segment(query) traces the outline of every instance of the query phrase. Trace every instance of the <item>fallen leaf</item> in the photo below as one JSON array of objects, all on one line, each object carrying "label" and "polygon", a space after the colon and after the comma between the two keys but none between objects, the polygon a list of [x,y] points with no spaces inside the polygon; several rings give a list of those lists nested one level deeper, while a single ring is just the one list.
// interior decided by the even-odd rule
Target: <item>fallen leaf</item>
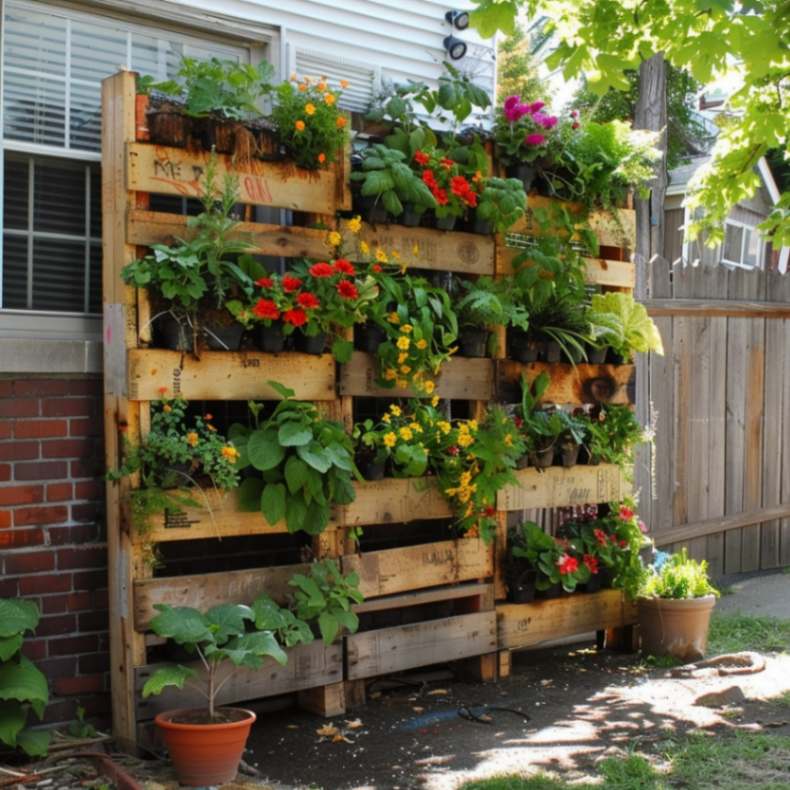
[{"label": "fallen leaf", "polygon": [[295,724],[288,724],[287,727],[289,729],[299,729],[299,726]]},{"label": "fallen leaf", "polygon": [[334,725],[327,724],[322,727],[316,730],[316,734],[322,737],[329,737],[337,735],[339,731]]},{"label": "fallen leaf", "polygon": [[449,693],[447,689],[436,689],[428,691],[427,695],[431,696],[448,695]]},{"label": "fallen leaf", "polygon": [[413,706],[413,711],[417,713],[421,713],[425,710],[424,707],[417,706]]},{"label": "fallen leaf", "polygon": [[332,738],[332,742],[336,743],[343,742],[350,743],[354,743],[350,739],[339,733]]},{"label": "fallen leaf", "polygon": [[347,728],[351,730],[362,728],[364,726],[361,720],[358,718],[354,720],[346,720],[345,723]]}]

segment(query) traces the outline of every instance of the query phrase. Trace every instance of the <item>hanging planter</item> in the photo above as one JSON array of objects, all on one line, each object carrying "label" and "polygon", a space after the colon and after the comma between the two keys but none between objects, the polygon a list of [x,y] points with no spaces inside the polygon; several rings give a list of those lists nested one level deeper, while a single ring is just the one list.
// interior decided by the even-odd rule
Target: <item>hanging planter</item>
[{"label": "hanging planter", "polygon": [[173,103],[165,102],[148,112],[148,126],[151,141],[162,146],[185,147],[192,132],[192,119],[184,115],[181,107]]},{"label": "hanging planter", "polygon": [[514,603],[527,603],[533,601],[536,596],[536,590],[537,572],[532,568],[528,566],[524,568],[524,563],[517,563],[513,562],[508,567],[505,579],[508,592],[508,600]]}]

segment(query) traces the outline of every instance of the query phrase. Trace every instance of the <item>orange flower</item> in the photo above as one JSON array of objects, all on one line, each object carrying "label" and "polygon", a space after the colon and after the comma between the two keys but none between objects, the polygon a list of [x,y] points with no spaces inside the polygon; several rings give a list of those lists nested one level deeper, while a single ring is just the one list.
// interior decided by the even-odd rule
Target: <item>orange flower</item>
[{"label": "orange flower", "polygon": [[166,387],[162,386],[164,387],[159,387],[157,391],[160,395],[164,395],[167,391],[167,387]]},{"label": "orange flower", "polygon": [[295,122],[295,128],[297,132],[301,132],[304,131],[305,127],[305,122],[300,119]]},{"label": "orange flower", "polygon": [[309,89],[306,83],[300,83],[298,87],[299,91],[301,92],[305,92]]},{"label": "orange flower", "polygon": [[330,92],[326,92],[323,97],[324,101],[327,105],[331,106],[336,102],[336,97]]},{"label": "orange flower", "polygon": [[316,108],[314,104],[310,102],[308,102],[305,106],[305,112],[308,116],[312,116],[315,112]]},{"label": "orange flower", "polygon": [[339,116],[338,116],[336,120],[336,124],[337,128],[341,128],[341,129],[345,127],[347,123],[347,120],[345,116],[341,115]]},{"label": "orange flower", "polygon": [[209,421],[213,419],[213,415],[211,413],[207,413],[204,415],[204,419]]},{"label": "orange flower", "polygon": [[199,438],[197,433],[193,431],[188,433],[186,437],[187,442],[190,446],[194,447],[197,445]]},{"label": "orange flower", "polygon": [[326,157],[325,153],[322,152],[318,154],[317,158],[318,162],[322,164],[326,161]]},{"label": "orange flower", "polygon": [[327,84],[324,80],[320,80],[322,81],[318,82],[316,86],[317,90],[324,92],[327,88]]},{"label": "orange flower", "polygon": [[342,79],[341,79],[339,84],[341,88],[345,90],[347,87],[348,89],[349,84],[348,80]]}]

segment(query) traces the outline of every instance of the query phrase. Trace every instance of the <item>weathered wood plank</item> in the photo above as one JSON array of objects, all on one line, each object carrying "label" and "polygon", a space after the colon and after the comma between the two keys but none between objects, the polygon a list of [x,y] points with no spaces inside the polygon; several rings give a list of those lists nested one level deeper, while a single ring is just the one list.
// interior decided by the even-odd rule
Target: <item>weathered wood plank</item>
[{"label": "weathered wood plank", "polygon": [[605,590],[600,592],[588,594],[582,593],[526,604],[498,604],[496,608],[499,649],[518,649],[535,646],[550,640],[611,628],[618,628],[633,624],[637,619],[636,606],[627,601],[620,590]]},{"label": "weathered wood plank", "polygon": [[175,607],[189,606],[202,611],[222,603],[239,603],[250,604],[260,595],[265,593],[282,605],[286,603],[288,593],[292,591],[288,584],[294,574],[309,572],[309,565],[298,564],[181,576],[135,580],[134,585],[134,610],[136,630],[142,632],[148,628],[151,618],[156,615],[155,604],[167,604]]},{"label": "weathered wood plank", "polygon": [[[242,165],[233,162],[229,155],[217,154],[214,187],[220,191],[226,173],[235,173],[238,177],[239,202],[254,205],[273,206],[306,212],[333,214],[340,208],[337,181],[339,167],[311,171],[300,168],[288,162],[269,162],[254,160]],[[195,152],[177,148],[140,143],[128,143],[127,189],[131,190],[186,197],[201,197],[203,176],[211,154],[207,152]]]},{"label": "weathered wood plank", "polygon": [[454,601],[458,602],[468,599],[473,611],[488,611],[494,608],[492,585],[483,583],[478,584],[464,584],[451,587],[440,587],[369,599],[359,604],[354,604],[351,609],[358,614],[363,614],[390,610],[441,602]]},{"label": "weathered wood plank", "polygon": [[[708,398],[709,435],[708,440],[707,517],[723,516],[725,512],[726,480],[725,456],[726,422],[726,387],[721,386],[722,371],[726,370],[727,354],[727,318],[712,318],[710,322],[710,360]],[[724,535],[715,535],[707,538],[706,555],[711,573],[715,578],[724,573],[725,556]]]},{"label": "weathered wood plank", "polygon": [[[782,430],[782,443],[783,453],[790,453],[790,416],[786,411],[790,406],[790,343],[786,343],[783,351],[784,361],[784,369],[783,396],[785,401]],[[780,564],[784,566],[790,566],[790,516],[780,522]],[[790,503],[790,458],[784,456],[782,466],[781,489],[781,501]],[[785,337],[790,336],[790,321],[784,321],[784,328]]]},{"label": "weathered wood plank", "polygon": [[618,467],[614,465],[603,464],[598,466],[586,466],[578,465],[568,469],[560,467],[551,467],[543,471],[531,468],[516,472],[519,486],[507,486],[500,491],[497,497],[497,509],[504,511],[517,511],[534,508],[550,508],[616,501],[626,494],[628,488]]},{"label": "weathered wood plank", "polygon": [[343,573],[356,572],[360,577],[360,589],[366,599],[424,588],[486,578],[493,574],[493,556],[491,546],[486,546],[481,539],[464,538],[362,553],[342,557]]},{"label": "weathered wood plank", "polygon": [[[343,651],[341,642],[326,647],[321,640],[305,645],[300,645],[287,650],[289,660],[285,666],[281,666],[272,659],[266,659],[259,669],[242,668],[235,670],[231,678],[218,693],[217,704],[225,705],[299,691],[342,681],[343,677]],[[205,706],[205,699],[199,691],[188,686],[183,689],[167,689],[159,695],[143,699],[141,691],[146,681],[161,665],[154,664],[138,667],[134,672],[137,692],[136,711],[138,719],[148,719],[165,710]],[[185,664],[201,672],[200,663]]]},{"label": "weathered wood plank", "polygon": [[347,679],[351,680],[371,677],[493,652],[497,648],[496,619],[495,611],[487,611],[354,634],[346,637],[347,661]]},{"label": "weathered wood plank", "polygon": [[450,518],[452,514],[446,499],[438,490],[432,477],[422,478],[386,478],[380,481],[370,481],[355,484],[356,497],[353,503],[338,508],[338,521],[344,526],[356,526],[393,523],[405,523],[417,519]]},{"label": "weathered wood plank", "polygon": [[[670,317],[675,316],[694,317],[761,318],[783,319],[790,318],[790,306],[772,302],[742,301],[732,301],[725,299],[702,299],[680,298],[678,299],[646,299],[644,303],[652,317]],[[718,270],[713,269],[713,276],[718,276]]]},{"label": "weathered wood plank", "polygon": [[522,374],[526,375],[528,381],[532,382],[545,370],[551,375],[551,382],[542,399],[544,403],[567,404],[600,403],[630,404],[629,387],[634,376],[634,365],[600,365],[557,363],[522,363],[511,360],[497,360],[497,390],[499,399],[513,402],[520,401],[520,383]]},{"label": "weathered wood plank", "polygon": [[[442,398],[476,400],[489,400],[493,397],[494,375],[493,360],[455,357],[445,362],[439,375],[435,379],[436,391]],[[341,395],[397,398],[414,396],[413,392],[408,389],[378,387],[376,383],[377,373],[375,356],[361,352],[354,352],[350,362],[341,366],[339,380],[339,391]]]},{"label": "weathered wood plank", "polygon": [[216,400],[279,399],[279,395],[267,382],[273,380],[293,389],[297,399],[322,401],[335,399],[335,363],[332,355],[326,354],[320,356],[294,353],[274,354],[251,352],[206,351],[198,359],[189,354],[159,349],[134,349],[129,354],[128,386],[131,400],[155,400],[161,397],[163,392],[169,397],[180,396],[189,400]]}]

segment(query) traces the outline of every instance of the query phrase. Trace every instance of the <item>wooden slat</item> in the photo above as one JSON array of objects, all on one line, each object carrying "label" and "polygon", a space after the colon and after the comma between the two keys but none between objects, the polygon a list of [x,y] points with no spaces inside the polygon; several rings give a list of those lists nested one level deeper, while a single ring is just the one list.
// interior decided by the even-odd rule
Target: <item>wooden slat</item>
[{"label": "wooden slat", "polygon": [[[358,238],[368,243],[373,253],[378,246],[392,259],[392,251],[396,253],[399,262],[408,266],[428,269],[490,276],[494,274],[495,247],[493,237],[465,232],[450,232],[426,228],[413,228],[397,225],[381,225],[375,226],[364,224]],[[349,256],[353,259],[355,254],[350,251]]]},{"label": "wooden slat", "polygon": [[[236,668],[231,678],[220,691],[217,697],[218,704],[224,705],[278,695],[338,682],[343,679],[343,652],[341,642],[326,647],[321,640],[288,649],[289,662],[282,667],[272,659],[266,659],[259,669]],[[161,666],[154,664],[140,667],[135,670],[137,694],[136,714],[139,719],[148,719],[165,710],[205,706],[205,699],[199,692],[188,685],[182,690],[170,688],[157,695],[143,700],[141,690],[149,676]],[[200,672],[202,668],[198,662],[187,664]]]},{"label": "wooden slat", "polygon": [[630,404],[629,385],[634,375],[634,365],[599,365],[579,364],[575,366],[565,363],[522,363],[511,360],[498,360],[497,365],[497,380],[500,400],[516,401],[520,399],[520,384],[522,372],[531,383],[543,372],[547,371],[551,377],[551,381],[542,399],[544,403],[567,404],[600,403]]},{"label": "wooden slat", "polygon": [[497,649],[496,616],[493,611],[487,611],[360,633],[346,637],[347,655],[347,679],[351,680],[364,678],[447,662],[491,652]]},{"label": "wooden slat", "polygon": [[342,564],[344,573],[355,571],[360,577],[360,589],[366,599],[398,593],[416,589],[486,578],[493,574],[493,558],[491,546],[486,546],[480,539],[464,538],[362,553],[343,557]]},{"label": "wooden slat", "polygon": [[654,317],[682,316],[689,317],[716,317],[790,319],[790,306],[781,303],[752,301],[732,301],[724,299],[682,299],[650,299],[643,301],[650,315]]},{"label": "wooden slat", "polygon": [[[435,378],[436,390],[442,397],[451,399],[488,400],[493,396],[493,360],[456,357],[448,360],[442,367],[440,375]],[[388,389],[376,385],[376,361],[374,355],[355,351],[350,362],[341,366],[339,381],[339,390],[341,395],[397,398],[414,396],[410,389]]]},{"label": "wooden slat", "polygon": [[525,604],[498,604],[496,608],[499,649],[517,649],[536,646],[547,641],[610,628],[618,628],[635,623],[637,619],[636,606],[627,601],[620,590],[604,590],[597,593],[578,593],[553,599]]},{"label": "wooden slat", "polygon": [[615,501],[620,499],[627,493],[628,487],[619,468],[614,465],[603,464],[596,466],[586,466],[578,465],[567,469],[560,467],[550,467],[543,471],[533,468],[517,471],[518,486],[509,485],[500,490],[497,497],[497,509],[504,511],[517,511],[529,509],[564,507]]},{"label": "wooden slat", "polygon": [[357,614],[362,614],[380,611],[397,610],[414,606],[471,598],[480,599],[474,602],[476,610],[487,611],[493,608],[493,596],[492,584],[467,584],[444,588],[436,588],[371,599],[352,607]]},{"label": "wooden slat", "polygon": [[309,565],[286,565],[278,566],[173,577],[162,577],[134,581],[134,601],[135,627],[137,631],[146,631],[152,618],[156,615],[155,604],[166,604],[176,607],[188,606],[203,611],[222,603],[243,603],[249,605],[260,595],[265,593],[282,605],[286,604],[288,592],[292,591],[287,582],[296,574],[309,572]]},{"label": "wooden slat", "polygon": [[451,518],[451,511],[445,499],[436,487],[434,478],[387,478],[380,481],[370,481],[355,484],[356,497],[353,503],[338,508],[338,522],[344,526],[358,526],[391,523],[404,523],[417,519]]},{"label": "wooden slat", "polygon": [[[250,254],[257,254],[290,257],[304,257],[319,258],[328,254],[326,243],[327,231],[321,229],[250,222],[240,222],[230,238],[239,238],[251,245],[249,250]],[[127,218],[127,237],[130,243],[148,246],[159,243],[170,243],[176,238],[190,238],[195,232],[187,227],[188,216],[151,211],[131,210]]]},{"label": "wooden slat", "polygon": [[263,399],[276,400],[280,397],[267,382],[273,380],[291,388],[299,400],[331,400],[335,398],[335,361],[329,353],[319,356],[292,353],[270,354],[259,352],[205,351],[198,360],[190,354],[160,349],[135,349],[129,353],[129,393],[132,400],[157,400],[164,392],[169,396],[180,396],[188,400],[234,400]]},{"label": "wooden slat", "polygon": [[[337,166],[324,170],[309,171],[287,162],[268,162],[253,160],[243,165],[235,164],[229,155],[218,154],[214,187],[220,191],[226,173],[233,173],[238,176],[239,202],[254,205],[274,206],[307,212],[334,214],[340,207],[337,184],[338,172]],[[127,147],[128,162],[127,175],[127,188],[131,190],[186,197],[200,197],[202,193],[202,179],[210,154],[206,152],[195,152],[177,148],[140,143],[129,143]]]}]

